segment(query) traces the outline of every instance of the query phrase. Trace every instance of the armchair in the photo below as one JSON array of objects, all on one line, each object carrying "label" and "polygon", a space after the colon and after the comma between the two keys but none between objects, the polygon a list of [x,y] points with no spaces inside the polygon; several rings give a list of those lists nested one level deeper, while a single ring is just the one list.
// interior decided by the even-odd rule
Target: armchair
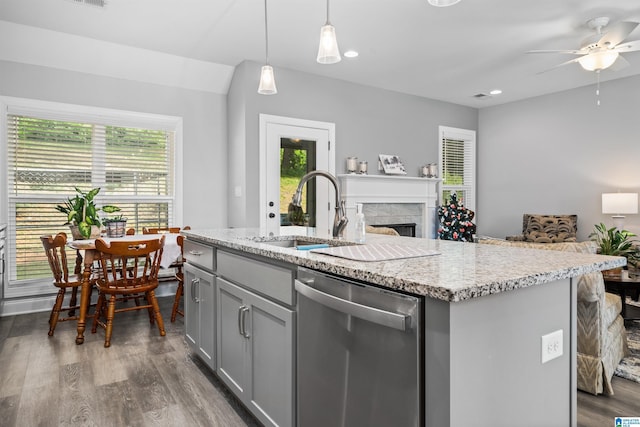
[{"label": "armchair", "polygon": [[[594,394],[614,394],[611,384],[611,379],[617,366],[623,357],[629,354],[626,332],[621,314],[622,306],[620,296],[605,292],[604,280],[601,272],[592,272],[577,277],[577,383],[578,389]],[[479,243],[547,250],[557,250],[581,253],[596,253],[597,245],[593,241],[545,244],[519,241],[509,241],[498,239],[482,238]]]}]

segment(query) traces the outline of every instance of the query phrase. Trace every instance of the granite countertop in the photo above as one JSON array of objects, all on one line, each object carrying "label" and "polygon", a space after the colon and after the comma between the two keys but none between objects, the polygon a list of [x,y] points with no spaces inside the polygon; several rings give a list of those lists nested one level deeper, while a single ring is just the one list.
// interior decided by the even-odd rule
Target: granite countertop
[{"label": "granite countertop", "polygon": [[[317,236],[314,228],[294,227],[283,227],[278,233],[267,233],[258,229],[197,229],[180,231],[186,238],[273,259],[394,289],[451,302],[461,301],[580,275],[585,273],[623,266],[626,262],[625,258],[557,251],[550,251],[428,239],[367,234],[365,244],[391,244],[437,251],[439,255],[372,262],[356,261],[313,252],[275,246],[264,242],[268,240],[284,240],[295,235],[320,242],[328,236]],[[346,239],[342,243],[353,243]]]}]

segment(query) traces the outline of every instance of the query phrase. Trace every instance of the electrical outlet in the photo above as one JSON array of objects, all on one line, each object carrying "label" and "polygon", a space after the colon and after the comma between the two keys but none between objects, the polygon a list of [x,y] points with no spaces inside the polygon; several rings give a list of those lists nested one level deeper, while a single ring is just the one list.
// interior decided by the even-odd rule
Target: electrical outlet
[{"label": "electrical outlet", "polygon": [[548,334],[541,337],[541,363],[545,363],[549,361],[558,357],[562,356],[563,352],[563,330],[561,329]]}]

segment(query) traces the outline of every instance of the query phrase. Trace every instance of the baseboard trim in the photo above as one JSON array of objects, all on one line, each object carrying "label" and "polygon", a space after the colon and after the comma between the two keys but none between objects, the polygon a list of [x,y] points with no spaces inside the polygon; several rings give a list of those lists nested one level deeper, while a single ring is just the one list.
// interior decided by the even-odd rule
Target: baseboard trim
[{"label": "baseboard trim", "polygon": [[[0,317],[19,315],[46,311],[50,311],[55,303],[55,294],[51,295],[7,299],[0,301]],[[161,282],[156,291],[156,296],[161,297],[165,297],[175,295],[177,284],[177,282],[173,281],[171,282]]]}]

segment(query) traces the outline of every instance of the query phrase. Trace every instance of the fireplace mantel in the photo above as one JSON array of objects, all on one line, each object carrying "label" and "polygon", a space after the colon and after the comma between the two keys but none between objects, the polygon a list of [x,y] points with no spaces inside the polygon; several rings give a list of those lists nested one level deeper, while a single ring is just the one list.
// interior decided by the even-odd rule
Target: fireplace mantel
[{"label": "fireplace mantel", "polygon": [[441,179],[385,175],[373,175],[343,174],[338,176],[341,185],[342,197],[345,202],[347,214],[350,224],[355,223],[356,203],[387,203],[391,204],[398,203],[414,203],[423,205],[423,219],[422,236],[417,236],[435,238],[435,211],[437,206],[438,188]]}]

